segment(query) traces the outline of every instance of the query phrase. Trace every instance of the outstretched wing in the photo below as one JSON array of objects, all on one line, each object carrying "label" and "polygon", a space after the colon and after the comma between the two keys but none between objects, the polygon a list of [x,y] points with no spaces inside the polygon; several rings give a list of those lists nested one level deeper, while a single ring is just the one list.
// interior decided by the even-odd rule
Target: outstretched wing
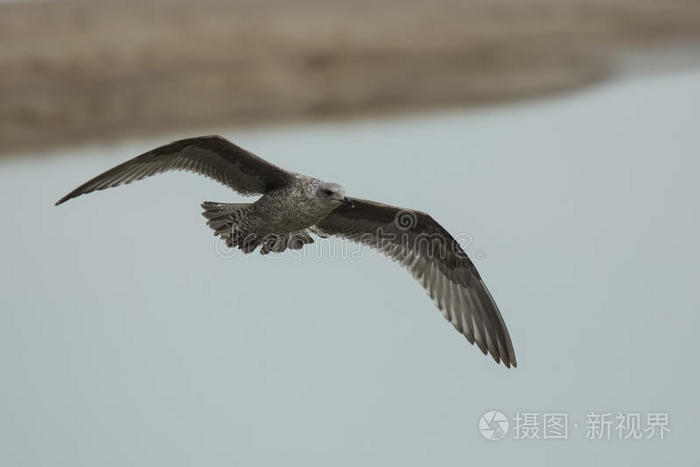
[{"label": "outstretched wing", "polygon": [[244,195],[262,194],[290,183],[292,175],[288,172],[243,149],[220,136],[204,136],[179,140],[152,150],[123,163],[86,182],[59,200],[56,205],[83,194],[128,183],[171,170],[187,170],[207,176],[223,184]]},{"label": "outstretched wing", "polygon": [[403,265],[424,287],[448,321],[473,344],[476,343],[484,354],[490,353],[497,362],[502,361],[508,367],[517,365],[516,359],[510,336],[497,306],[475,267],[459,244],[445,229],[426,213],[381,204],[370,201],[356,199],[354,207],[340,206],[315,228],[322,234],[338,236],[376,248]]}]

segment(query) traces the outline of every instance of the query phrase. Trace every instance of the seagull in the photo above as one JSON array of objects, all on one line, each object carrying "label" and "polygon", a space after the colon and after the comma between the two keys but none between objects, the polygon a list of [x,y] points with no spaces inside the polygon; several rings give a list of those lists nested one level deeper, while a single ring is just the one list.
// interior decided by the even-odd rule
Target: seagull
[{"label": "seagull", "polygon": [[335,236],[362,244],[378,250],[407,269],[423,287],[446,319],[472,344],[476,344],[485,355],[490,354],[497,363],[502,362],[508,368],[517,366],[513,345],[500,311],[474,265],[456,240],[427,213],[347,196],[342,186],[312,177],[287,171],[266,161],[220,136],[213,135],[182,139],[149,151],[117,166],[86,182],[56,202],[57,206],[80,195],[125,184],[167,171],[183,170],[198,173],[223,184],[242,195],[260,197],[253,203],[232,203],[204,202],[202,206],[208,226],[231,248],[238,248],[248,255],[259,247],[262,254],[280,253],[288,249],[297,250],[315,241],[311,234],[321,238]]}]

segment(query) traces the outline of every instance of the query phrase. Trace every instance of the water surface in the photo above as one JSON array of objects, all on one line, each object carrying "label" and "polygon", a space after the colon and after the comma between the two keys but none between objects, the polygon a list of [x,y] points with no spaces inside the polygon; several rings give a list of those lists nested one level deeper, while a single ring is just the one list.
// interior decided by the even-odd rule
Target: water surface
[{"label": "water surface", "polygon": [[[171,465],[473,465],[488,464],[589,465],[595,463],[649,465],[696,458],[698,373],[697,368],[699,221],[700,71],[614,83],[566,98],[472,112],[346,124],[220,131],[226,136],[281,166],[343,183],[350,194],[428,211],[453,233],[471,236],[470,252],[502,310],[514,341],[520,367],[509,371],[483,356],[445,322],[416,282],[394,264],[371,252],[349,260],[339,253],[295,258],[221,257],[199,211],[200,201],[242,201],[241,197],[194,175],[174,174],[79,198],[56,209],[54,201],[90,177],[165,140],[92,147],[0,165],[2,223],[0,285],[0,464],[18,466]],[[479,415],[494,408],[512,417],[518,412],[566,412],[572,424],[568,440],[484,440],[477,429]],[[671,431],[666,440],[586,440],[586,415],[590,412],[668,412]]]}]

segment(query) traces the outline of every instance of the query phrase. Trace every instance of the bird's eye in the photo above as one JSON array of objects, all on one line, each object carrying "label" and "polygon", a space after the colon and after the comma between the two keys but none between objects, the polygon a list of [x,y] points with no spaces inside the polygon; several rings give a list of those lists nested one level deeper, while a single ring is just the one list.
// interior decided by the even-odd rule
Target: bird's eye
[{"label": "bird's eye", "polygon": [[333,193],[333,191],[328,189],[324,189],[323,192],[323,194],[327,196],[331,196]]}]

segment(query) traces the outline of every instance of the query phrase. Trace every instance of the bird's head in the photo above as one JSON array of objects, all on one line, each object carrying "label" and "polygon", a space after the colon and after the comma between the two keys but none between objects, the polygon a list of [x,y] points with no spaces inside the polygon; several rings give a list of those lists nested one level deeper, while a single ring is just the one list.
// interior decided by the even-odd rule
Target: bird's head
[{"label": "bird's head", "polygon": [[353,207],[354,203],[347,197],[346,197],[344,188],[338,184],[334,183],[329,183],[323,182],[318,185],[315,194],[315,198],[323,202],[333,203],[338,205],[343,204]]}]

